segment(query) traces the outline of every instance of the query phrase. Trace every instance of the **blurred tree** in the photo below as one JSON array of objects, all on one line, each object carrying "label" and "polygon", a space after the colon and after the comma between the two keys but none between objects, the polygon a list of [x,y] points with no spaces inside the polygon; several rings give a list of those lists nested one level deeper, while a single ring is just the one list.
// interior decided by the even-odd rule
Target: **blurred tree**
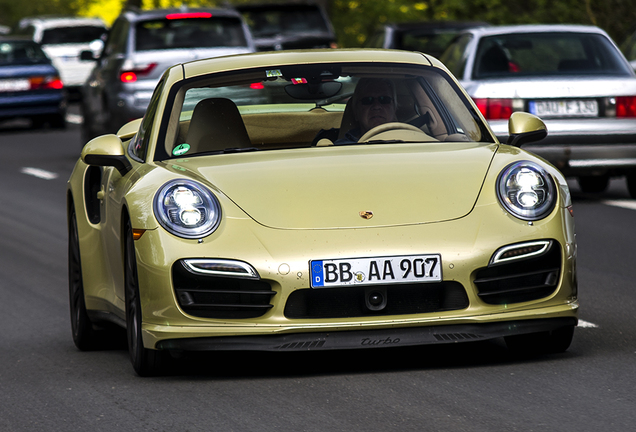
[{"label": "blurred tree", "polygon": [[[313,0],[327,8],[339,38],[340,45],[344,47],[356,47],[362,45],[377,26],[387,22],[434,20],[460,20],[487,21],[493,24],[545,23],[575,23],[596,25],[604,29],[619,43],[636,30],[636,7],[633,0],[526,0],[522,1],[500,0]],[[19,2],[15,0],[0,0],[0,24],[13,26],[23,17],[50,13],[95,16],[100,16],[110,24],[126,5],[147,8],[187,5],[192,6],[218,6],[242,3],[252,3],[276,1],[291,2],[298,0],[33,0]]]},{"label": "blurred tree", "polygon": [[499,0],[328,0],[328,11],[338,33],[340,45],[344,47],[362,46],[376,27],[387,22],[421,21],[428,20],[459,20],[486,21],[496,25],[505,24],[538,23],[572,23],[596,25],[604,29],[619,43],[636,30],[636,7],[633,0],[529,0],[521,1]]}]

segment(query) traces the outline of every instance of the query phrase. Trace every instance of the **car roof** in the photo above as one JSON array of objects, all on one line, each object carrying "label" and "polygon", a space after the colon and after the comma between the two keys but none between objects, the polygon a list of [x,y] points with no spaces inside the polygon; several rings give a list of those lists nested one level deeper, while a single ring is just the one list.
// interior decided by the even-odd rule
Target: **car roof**
[{"label": "car roof", "polygon": [[419,29],[442,30],[460,30],[470,28],[492,26],[488,23],[479,21],[421,21],[419,22],[410,22],[390,23],[385,25],[385,27],[390,27],[397,30],[412,30]]},{"label": "car roof", "polygon": [[187,78],[218,72],[263,67],[274,65],[280,66],[302,64],[320,64],[354,62],[396,63],[443,67],[441,62],[434,58],[423,53],[399,50],[373,49],[312,49],[310,50],[288,50],[252,53],[198,60],[181,65],[176,65],[172,67],[183,67]]},{"label": "car roof", "polygon": [[571,24],[528,24],[526,25],[517,25],[495,26],[474,28],[466,30],[465,32],[474,34],[480,36],[485,36],[521,33],[539,33],[562,32],[574,32],[606,34],[603,30],[595,26]]},{"label": "car roof", "polygon": [[245,4],[235,5],[234,8],[240,11],[267,11],[271,10],[308,9],[322,9],[318,4],[310,2],[299,2],[295,3],[267,3]]},{"label": "car roof", "polygon": [[180,8],[175,8],[155,9],[149,10],[127,9],[121,13],[129,20],[134,22],[162,18],[169,14],[189,13],[206,12],[210,13],[214,16],[227,17],[237,17],[242,19],[241,14],[237,11],[232,9],[212,8],[195,8],[184,7]]},{"label": "car roof", "polygon": [[98,26],[106,28],[106,24],[99,18],[80,17],[62,16],[39,16],[26,18],[21,20],[19,26],[24,27],[30,24],[38,25],[46,29],[50,28],[92,25]]}]

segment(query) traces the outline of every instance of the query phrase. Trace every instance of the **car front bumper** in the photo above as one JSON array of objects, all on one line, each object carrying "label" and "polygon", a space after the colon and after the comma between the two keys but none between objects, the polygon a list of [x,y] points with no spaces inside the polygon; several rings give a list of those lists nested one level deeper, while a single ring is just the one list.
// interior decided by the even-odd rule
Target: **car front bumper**
[{"label": "car front bumper", "polygon": [[514,320],[510,321],[412,327],[394,327],[369,330],[300,333],[271,335],[191,338],[161,340],[156,347],[163,350],[204,351],[239,350],[274,351],[298,351],[344,349],[356,349],[453,343],[482,341],[501,337],[550,331],[564,327],[577,325],[578,321],[574,316],[557,317],[528,320]]}]

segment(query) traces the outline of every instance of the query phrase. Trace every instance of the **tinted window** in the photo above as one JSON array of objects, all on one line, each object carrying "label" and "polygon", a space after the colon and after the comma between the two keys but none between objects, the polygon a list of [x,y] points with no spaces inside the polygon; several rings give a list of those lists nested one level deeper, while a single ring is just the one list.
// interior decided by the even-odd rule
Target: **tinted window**
[{"label": "tinted window", "polygon": [[0,43],[0,64],[23,64],[49,62],[48,61],[47,57],[38,45],[29,41],[5,41]]},{"label": "tinted window", "polygon": [[48,29],[44,31],[41,44],[65,44],[88,43],[96,39],[100,39],[106,31],[105,28],[96,26],[76,26],[71,27],[61,27]]},{"label": "tinted window", "polygon": [[132,147],[133,154],[142,160],[145,160],[150,138],[152,125],[155,119],[160,98],[165,84],[165,80],[161,80],[158,84],[151,98],[137,135],[134,140]]},{"label": "tinted window", "polygon": [[129,23],[122,19],[115,22],[108,36],[103,52],[103,56],[107,56],[117,54],[122,54],[126,52],[126,45],[129,27]]},{"label": "tinted window", "polygon": [[630,71],[618,51],[606,37],[598,34],[582,33],[529,33],[492,36],[483,38],[480,42],[476,58],[476,65],[473,73],[475,78],[504,77],[536,75],[588,74],[597,75],[630,75]]},{"label": "tinted window", "polygon": [[456,36],[457,32],[453,31],[443,32],[430,32],[413,31],[409,32],[406,32],[402,35],[401,44],[396,48],[421,52],[430,54],[436,57],[440,56]]},{"label": "tinted window", "polygon": [[290,7],[283,9],[261,10],[251,10],[243,13],[251,29],[252,33],[256,37],[265,37],[289,33],[324,33],[330,31],[321,12],[318,8],[297,8]]},{"label": "tinted window", "polygon": [[466,47],[473,37],[469,33],[460,37],[451,45],[448,48],[441,57],[441,60],[452,73],[459,79],[463,79],[463,77],[467,59],[466,54]]},{"label": "tinted window", "polygon": [[246,40],[241,21],[233,18],[212,18],[163,19],[139,22],[136,27],[136,51],[193,48],[222,47],[230,47],[247,46]]}]

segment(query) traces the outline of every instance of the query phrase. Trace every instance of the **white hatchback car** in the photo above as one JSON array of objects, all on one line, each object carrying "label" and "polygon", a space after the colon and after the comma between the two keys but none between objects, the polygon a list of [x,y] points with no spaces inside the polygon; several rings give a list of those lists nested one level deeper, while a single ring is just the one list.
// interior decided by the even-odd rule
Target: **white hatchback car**
[{"label": "white hatchback car", "polygon": [[80,52],[90,49],[90,42],[99,39],[104,39],[107,32],[107,26],[101,19],[93,18],[67,17],[32,17],[21,20],[16,33],[25,35],[41,45],[46,54],[50,57],[54,65],[59,71],[65,87],[71,92],[79,91],[80,87],[86,80],[95,64],[91,61],[80,60]]},{"label": "white hatchback car", "polygon": [[602,30],[593,26],[565,25],[518,25],[510,26],[474,28],[461,33],[440,59],[459,80],[488,121],[499,139],[505,142],[508,138],[508,119],[513,112],[524,111],[537,115],[544,120],[549,132],[547,139],[522,147],[543,157],[559,168],[567,176],[576,177],[583,191],[600,193],[606,189],[610,177],[626,176],[630,195],[636,198],[636,74],[610,37]]}]

